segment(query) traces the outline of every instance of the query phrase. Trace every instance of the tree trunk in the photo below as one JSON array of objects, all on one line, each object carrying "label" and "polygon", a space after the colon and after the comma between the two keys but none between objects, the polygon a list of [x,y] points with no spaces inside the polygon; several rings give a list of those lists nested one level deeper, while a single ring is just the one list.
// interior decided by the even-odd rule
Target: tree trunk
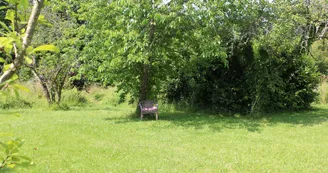
[{"label": "tree trunk", "polygon": [[151,82],[151,75],[152,55],[152,51],[155,35],[155,25],[154,19],[151,19],[149,25],[150,29],[149,38],[149,45],[148,50],[150,54],[146,62],[143,63],[141,79],[140,90],[139,102],[144,100],[148,100],[151,95],[151,87],[152,89]]},{"label": "tree trunk", "polygon": [[60,104],[62,96],[62,91],[64,87],[65,81],[67,77],[68,72],[70,71],[71,67],[68,67],[65,72],[63,77],[59,83],[57,94],[58,98],[57,103]]},{"label": "tree trunk", "polygon": [[150,91],[149,91],[150,86],[149,88],[150,79],[149,81],[150,65],[148,64],[143,64],[142,73],[141,81],[140,90],[139,102],[145,100],[147,100],[149,96]]},{"label": "tree trunk", "polygon": [[50,90],[50,94],[52,102],[52,103],[56,103],[56,95],[55,86],[54,85],[50,85],[50,89],[48,90]]},{"label": "tree trunk", "polygon": [[51,101],[49,90],[44,80],[45,79],[42,79],[38,73],[37,73],[35,69],[31,67],[33,74],[38,78],[43,90],[44,94],[44,95],[46,98],[49,105],[52,104],[52,99]]},{"label": "tree trunk", "polygon": [[4,72],[0,78],[0,83],[2,83],[10,79],[21,66],[22,65],[24,61],[24,57],[26,53],[26,49],[30,46],[35,28],[37,24],[37,21],[41,11],[42,7],[44,3],[44,0],[35,0],[31,15],[28,22],[27,29],[25,35],[23,39],[23,44],[21,50],[18,50],[14,61],[8,70]]},{"label": "tree trunk", "polygon": [[50,97],[50,95],[47,85],[41,80],[40,79],[40,83],[43,89],[43,91],[49,105],[51,105],[53,103]]}]

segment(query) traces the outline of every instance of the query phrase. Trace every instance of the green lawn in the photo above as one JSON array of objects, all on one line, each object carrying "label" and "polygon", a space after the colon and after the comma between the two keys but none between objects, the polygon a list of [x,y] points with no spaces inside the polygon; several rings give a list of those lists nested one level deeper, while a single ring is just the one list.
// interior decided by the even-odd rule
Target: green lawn
[{"label": "green lawn", "polygon": [[[181,112],[169,113],[161,112],[159,121],[154,121],[153,117],[148,117],[148,120],[141,121],[127,116],[134,109],[123,107],[77,107],[69,111],[53,111],[45,109],[20,109],[5,111],[0,109],[0,132],[8,132],[26,140],[20,152],[24,155],[32,157],[36,165],[27,167],[17,167],[11,172],[34,172],[38,173],[55,172],[61,173],[68,172],[84,172],[88,173],[95,172],[199,172],[274,172],[278,173],[293,172],[299,173],[303,172],[328,173],[328,107],[320,106],[312,111],[299,113],[285,113],[269,115],[257,120],[241,117],[226,117],[222,116],[196,113],[185,113]],[[20,113],[21,117],[10,116],[9,114]],[[10,138],[1,136],[1,140],[6,140]]]}]

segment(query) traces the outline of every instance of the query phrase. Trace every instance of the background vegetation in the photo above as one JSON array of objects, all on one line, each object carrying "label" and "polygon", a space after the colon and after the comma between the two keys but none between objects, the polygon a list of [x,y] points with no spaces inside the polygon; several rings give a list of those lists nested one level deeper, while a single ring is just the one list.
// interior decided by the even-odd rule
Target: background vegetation
[{"label": "background vegetation", "polygon": [[[229,0],[220,2],[191,0],[187,1],[141,1],[137,3],[132,0],[102,1],[86,1],[81,2],[65,1],[53,1],[46,4],[39,18],[39,25],[35,28],[34,39],[30,46],[36,47],[41,44],[55,44],[56,48],[43,47],[32,54],[28,53],[29,59],[18,73],[21,80],[27,81],[34,78],[39,81],[49,104],[62,102],[62,90],[70,87],[70,82],[81,91],[86,83],[104,86],[115,86],[120,93],[122,102],[128,94],[130,103],[137,103],[142,100],[152,99],[202,110],[204,109],[219,112],[237,112],[245,114],[306,109],[317,99],[319,79],[326,75],[326,55],[327,51],[326,34],[326,24],[327,4],[323,1],[241,1]],[[2,15],[4,19],[3,28],[11,22],[24,28],[24,14],[20,13],[16,19],[7,16],[15,12],[12,8],[24,11],[22,7],[29,9],[29,2],[8,1],[9,9],[4,7]],[[5,64],[10,64],[14,50],[3,42]]]}]

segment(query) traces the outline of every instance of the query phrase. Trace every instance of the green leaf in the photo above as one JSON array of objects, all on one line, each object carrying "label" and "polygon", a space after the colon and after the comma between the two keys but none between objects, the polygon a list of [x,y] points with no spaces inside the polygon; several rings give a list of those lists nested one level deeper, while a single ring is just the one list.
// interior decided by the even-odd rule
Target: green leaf
[{"label": "green leaf", "polygon": [[10,38],[6,37],[0,37],[0,47],[4,47],[9,44],[13,42],[15,40],[13,38],[9,37]]},{"label": "green leaf", "polygon": [[60,52],[59,48],[53,45],[42,45],[38,47],[37,47],[32,51],[34,52],[47,51],[56,52],[54,53],[59,53]]},{"label": "green leaf", "polygon": [[9,44],[7,44],[4,48],[5,51],[7,55],[11,57],[11,55],[10,54],[13,47],[13,45]]},{"label": "green leaf", "polygon": [[0,6],[0,10],[1,10],[9,8],[8,6]]},{"label": "green leaf", "polygon": [[50,4],[48,0],[45,0],[44,3],[45,6],[48,6]]},{"label": "green leaf", "polygon": [[11,39],[16,43],[16,46],[19,50],[21,47],[22,43],[21,42],[22,38],[19,36],[21,35],[19,35],[15,32],[11,32],[8,34],[8,38]]},{"label": "green leaf", "polygon": [[0,61],[1,63],[5,62],[5,59],[4,59],[0,57]]},{"label": "green leaf", "polygon": [[157,13],[154,15],[155,21],[160,21],[161,19],[161,14]]},{"label": "green leaf", "polygon": [[5,29],[8,31],[10,31],[10,30],[6,25],[6,24],[0,21],[0,25]]},{"label": "green leaf", "polygon": [[14,87],[18,89],[26,92],[30,92],[29,88],[28,88],[25,86],[18,84],[13,84]]},{"label": "green leaf", "polygon": [[31,46],[29,46],[26,50],[26,52],[28,55],[33,53],[34,48]]},{"label": "green leaf", "polygon": [[7,19],[13,22],[14,22],[14,18],[15,14],[14,10],[7,10],[6,16],[5,19]]},{"label": "green leaf", "polygon": [[29,4],[28,0],[21,0],[20,5],[25,9],[27,9]]},{"label": "green leaf", "polygon": [[14,81],[18,79],[18,75],[16,74],[15,74],[9,79],[12,81]]},{"label": "green leaf", "polygon": [[47,21],[44,16],[45,15],[40,15],[38,19],[38,23],[44,25],[51,27],[52,27],[52,24]]},{"label": "green leaf", "polygon": [[33,60],[26,56],[24,56],[24,58],[27,64],[29,65],[33,63]]},{"label": "green leaf", "polygon": [[3,67],[3,71],[7,71],[11,66],[13,64],[7,64]]},{"label": "green leaf", "polygon": [[13,168],[17,165],[13,163],[9,164],[6,166],[9,168]]}]

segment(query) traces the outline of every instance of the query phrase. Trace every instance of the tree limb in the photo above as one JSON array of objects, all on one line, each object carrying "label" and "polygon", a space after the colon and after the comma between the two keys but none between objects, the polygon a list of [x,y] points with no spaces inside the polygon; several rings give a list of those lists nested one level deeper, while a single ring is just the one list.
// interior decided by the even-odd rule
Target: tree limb
[{"label": "tree limb", "polygon": [[37,24],[38,18],[39,16],[44,3],[44,0],[34,0],[34,4],[31,15],[30,16],[25,35],[23,39],[23,44],[21,50],[18,51],[17,56],[12,64],[8,70],[4,72],[0,78],[0,83],[2,83],[10,79],[21,66],[23,64],[24,60],[24,55],[25,57],[27,47],[30,46],[35,28]]}]

